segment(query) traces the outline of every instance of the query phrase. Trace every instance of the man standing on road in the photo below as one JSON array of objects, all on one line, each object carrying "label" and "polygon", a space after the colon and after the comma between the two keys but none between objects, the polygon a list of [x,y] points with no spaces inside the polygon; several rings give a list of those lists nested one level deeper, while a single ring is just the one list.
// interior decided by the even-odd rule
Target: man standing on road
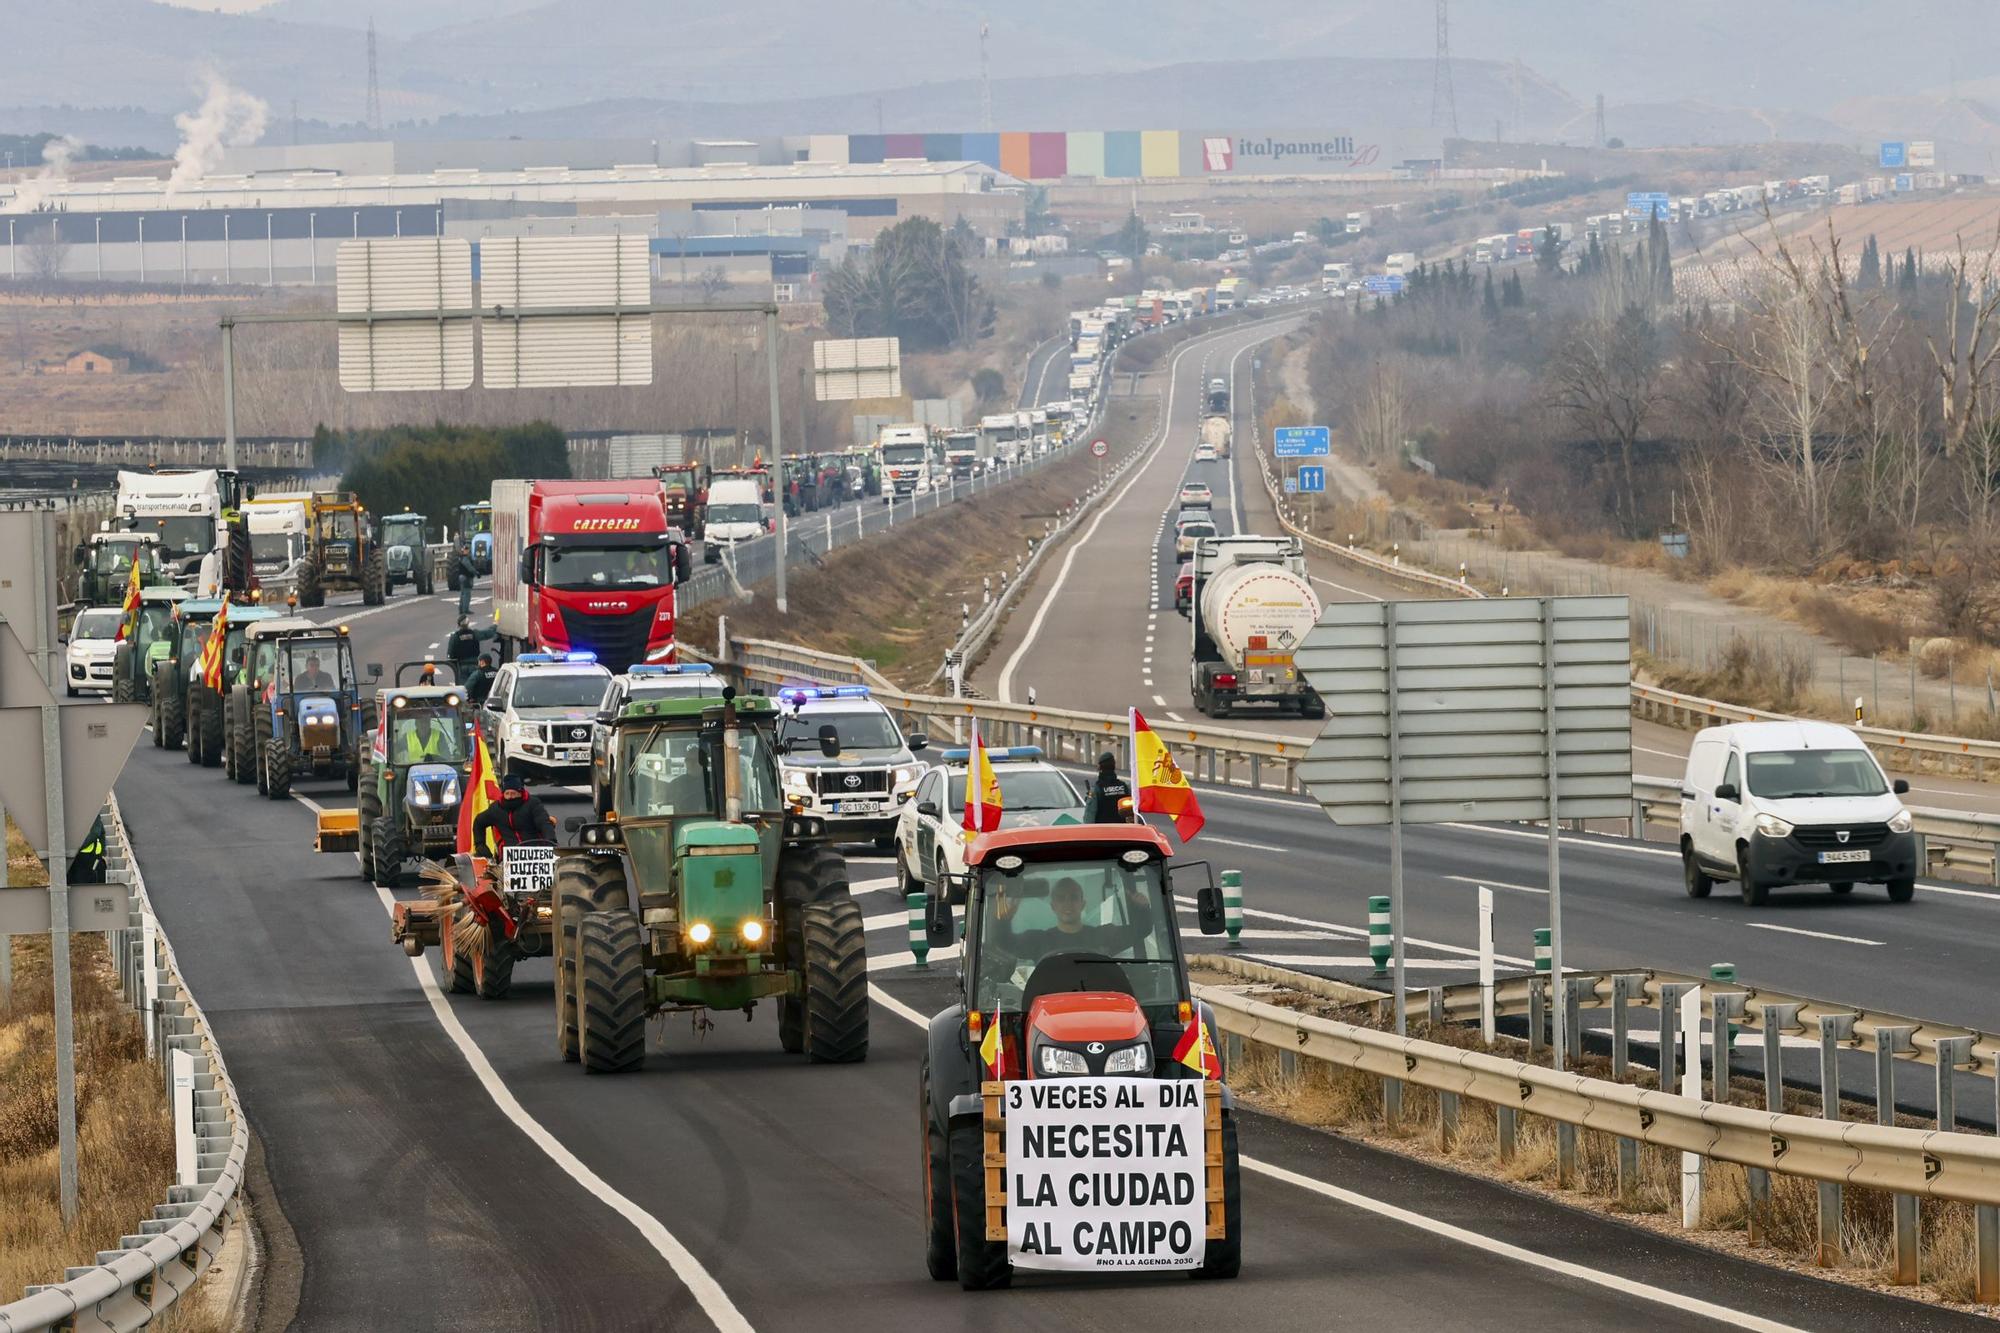
[{"label": "man standing on road", "polygon": [[462,683],[468,680],[474,662],[479,653],[480,636],[478,631],[472,629],[469,615],[461,614],[456,627],[446,640],[446,656],[451,665],[455,680]]},{"label": "man standing on road", "polygon": [[475,707],[483,706],[491,690],[495,676],[490,653],[481,653],[475,668],[463,681],[468,699]]},{"label": "man standing on road", "polygon": [[473,583],[477,575],[477,571],[468,542],[460,541],[454,558],[459,582],[459,603],[458,610],[461,617],[468,616],[470,611]]},{"label": "man standing on road", "polygon": [[497,864],[506,846],[556,846],[556,832],[553,822],[539,798],[528,794],[524,780],[518,774],[509,774],[500,781],[501,798],[481,812],[474,822],[472,837],[475,851],[490,856]]},{"label": "man standing on road", "polygon": [[1117,776],[1115,756],[1108,751],[1100,755],[1097,775],[1090,787],[1088,801],[1090,822],[1131,822],[1132,816],[1129,807],[1122,807],[1121,802],[1131,798],[1131,788]]}]

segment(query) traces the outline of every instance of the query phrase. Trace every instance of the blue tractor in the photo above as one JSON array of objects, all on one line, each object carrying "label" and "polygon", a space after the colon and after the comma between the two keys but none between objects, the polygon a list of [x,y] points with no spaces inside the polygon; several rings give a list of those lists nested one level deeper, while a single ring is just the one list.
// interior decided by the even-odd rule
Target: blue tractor
[{"label": "blue tractor", "polygon": [[493,563],[492,505],[489,500],[459,506],[457,528],[454,534],[454,557],[447,565],[447,585],[453,591],[459,590],[460,578],[455,557],[456,544],[469,544],[474,567],[479,575],[491,575]]},{"label": "blue tractor", "polygon": [[260,793],[277,800],[288,796],[295,778],[342,779],[351,793],[357,789],[365,723],[361,695],[346,627],[318,625],[300,618],[286,617],[250,625],[244,637],[248,660],[241,677],[231,690],[224,746],[224,770],[237,782],[255,782]]}]

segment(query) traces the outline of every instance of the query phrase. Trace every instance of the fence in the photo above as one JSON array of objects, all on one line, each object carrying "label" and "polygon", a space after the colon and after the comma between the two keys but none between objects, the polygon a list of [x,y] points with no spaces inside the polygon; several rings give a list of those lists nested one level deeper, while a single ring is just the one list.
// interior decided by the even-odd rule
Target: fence
[{"label": "fence", "polygon": [[212,1264],[237,1219],[249,1141],[233,1084],[200,1009],[182,983],[174,954],[155,918],[114,797],[105,809],[107,880],[130,885],[129,926],[109,932],[109,944],[125,997],[146,1022],[148,1050],[159,1060],[162,1080],[172,1093],[177,1074],[192,1084],[192,1096],[176,1107],[177,1135],[185,1145],[191,1135],[193,1183],[171,1186],[167,1201],[120,1241],[120,1249],[98,1252],[94,1265],[67,1268],[62,1283],[29,1287],[23,1299],[0,1307],[0,1333],[60,1330],[64,1333],[123,1332],[146,1326],[183,1296]]},{"label": "fence", "polygon": [[[1558,1182],[1572,1183],[1577,1173],[1576,1128],[1616,1137],[1619,1194],[1628,1204],[1637,1190],[1637,1145],[1644,1143],[1750,1169],[1750,1238],[1757,1240],[1771,1175],[1789,1175],[1819,1181],[1818,1261],[1829,1266],[1842,1260],[1842,1186],[1863,1186],[1895,1194],[1892,1273],[1899,1284],[1920,1279],[1918,1199],[1954,1200],[1976,1208],[1977,1300],[2000,1301],[2000,1138],[1957,1132],[1955,1074],[1964,1068],[1994,1072],[2000,1052],[1990,1035],[1762,991],[1757,988],[1651,972],[1566,975],[1562,1001],[1570,1010],[1571,1056],[1581,1056],[1580,1009],[1610,1009],[1613,1079],[1597,1079],[1506,1057],[1323,1018],[1252,998],[1278,984],[1325,995],[1327,982],[1225,957],[1214,962],[1252,984],[1197,987],[1215,1012],[1227,1068],[1252,1045],[1274,1052],[1281,1077],[1293,1075],[1301,1058],[1432,1089],[1439,1097],[1440,1136],[1449,1144],[1463,1098],[1494,1107],[1496,1151],[1503,1162],[1513,1155],[1518,1117],[1527,1112],[1571,1128],[1558,1138]],[[1619,1081],[1629,1075],[1630,1017],[1634,1007],[1658,1012],[1658,1069],[1665,1088],[1683,1063],[1701,1086],[1701,1045],[1677,1040],[1683,1018],[1710,1024],[1709,1097],[1675,1095]],[[1809,1025],[1820,1041],[1822,1115],[1783,1113],[1782,1042]],[[1897,1061],[1926,1063],[1937,1071],[1936,1130],[1894,1125]],[[1544,1025],[1552,998],[1548,978],[1527,977],[1496,984],[1491,1002],[1496,1013],[1529,1016],[1531,1057],[1545,1048]],[[1839,1053],[1873,1047],[1877,1124],[1842,1121]],[[1765,1109],[1731,1104],[1737,1041],[1755,1032],[1762,1051]],[[1479,1018],[1487,998],[1478,985],[1425,991],[1432,1025]],[[1699,987],[1707,1012],[1682,1013],[1686,998]],[[1698,1201],[1683,1222],[1698,1221]]]}]

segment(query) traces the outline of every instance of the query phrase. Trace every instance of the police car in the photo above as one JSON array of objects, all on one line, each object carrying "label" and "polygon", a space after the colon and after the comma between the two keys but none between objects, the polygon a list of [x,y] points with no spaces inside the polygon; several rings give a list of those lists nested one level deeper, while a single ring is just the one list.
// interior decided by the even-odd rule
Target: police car
[{"label": "police car", "polygon": [[591,747],[592,791],[596,810],[601,814],[612,809],[616,747],[612,743],[613,723],[627,704],[664,698],[721,697],[724,682],[705,664],[635,666],[625,674],[613,676],[606,684],[593,721]]},{"label": "police car", "polygon": [[905,737],[887,709],[872,699],[866,686],[786,687],[776,692],[784,709],[776,733],[785,797],[794,807],[823,818],[833,840],[870,841],[886,851],[895,837],[899,808],[913,796],[924,765],[915,756],[929,744],[921,733]]},{"label": "police car", "polygon": [[[966,873],[963,816],[970,750],[956,747],[942,751],[939,764],[929,769],[918,782],[916,798],[903,808],[896,830],[897,874],[903,893],[924,892],[930,886],[942,885]],[[987,749],[1002,796],[1001,829],[1087,823],[1085,799],[1065,773],[1046,761],[1039,746]],[[950,895],[954,904],[964,903],[962,886]]]},{"label": "police car", "polygon": [[581,782],[590,774],[593,723],[612,674],[596,660],[595,653],[524,653],[501,667],[483,706],[482,726],[493,747],[498,771],[540,781],[568,784]]}]

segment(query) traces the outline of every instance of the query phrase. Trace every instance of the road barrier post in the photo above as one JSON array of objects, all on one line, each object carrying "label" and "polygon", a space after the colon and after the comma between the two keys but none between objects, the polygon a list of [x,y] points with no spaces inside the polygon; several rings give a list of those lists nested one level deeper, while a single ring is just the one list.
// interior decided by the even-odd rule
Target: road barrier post
[{"label": "road barrier post", "polygon": [[[1721,984],[1733,985],[1737,983],[1736,967],[1732,963],[1720,962],[1711,964],[1709,971],[1709,981]],[[1733,1022],[1727,1028],[1727,1045],[1724,1056],[1725,1063],[1733,1051],[1734,1043],[1738,1035],[1737,1026]],[[1738,1009],[1739,1016],[1743,1010]]]},{"label": "road barrier post", "polygon": [[1554,997],[1549,988],[1551,972],[1551,928],[1537,928],[1533,931],[1535,976],[1530,989],[1530,1008],[1529,1019],[1531,1056],[1541,1053],[1548,1039],[1549,1007]]},{"label": "road barrier post", "polygon": [[1712,1084],[1712,1101],[1728,1103],[1732,1068],[1733,1042],[1738,1030],[1733,1020],[1746,1014],[1746,997],[1742,992],[1719,992],[1712,996],[1712,1043],[1713,1047]]},{"label": "road barrier post", "polygon": [[[1613,1025],[1612,1048],[1612,1078],[1621,1082],[1627,1078],[1629,1067],[1629,1002],[1635,998],[1644,999],[1644,974],[1621,974],[1612,977]],[[1639,1174],[1638,1145],[1636,1139],[1620,1136],[1617,1140],[1617,1194],[1621,1205],[1628,1207],[1636,1203]]]},{"label": "road barrier post", "polygon": [[[1913,1194],[1893,1194],[1892,1284],[1913,1285],[1920,1281],[1918,1199]],[[1895,1125],[1895,1055],[1913,1051],[1913,1026],[1892,1026],[1876,1028],[1876,1104],[1878,1125]]]},{"label": "road barrier post", "polygon": [[[1783,1112],[1782,1054],[1782,1035],[1798,1027],[1799,1003],[1767,1003],[1762,1006],[1761,1016],[1766,1110]],[[1751,1244],[1762,1244],[1769,1221],[1771,1193],[1770,1173],[1762,1168],[1753,1168],[1746,1172],[1750,1205],[1747,1226],[1747,1238]]]},{"label": "road barrier post", "polygon": [[[1853,1039],[1857,1016],[1853,1014],[1823,1015],[1819,1018],[1822,1097],[1822,1118],[1837,1121],[1841,1119],[1841,1096],[1838,1054],[1840,1045]],[[1839,1266],[1842,1261],[1842,1187],[1838,1181],[1823,1181],[1818,1183],[1818,1205],[1816,1263],[1820,1266]]]},{"label": "road barrier post", "polygon": [[926,968],[929,948],[926,918],[927,893],[909,893],[906,898],[909,945],[918,968]]},{"label": "road barrier post", "polygon": [[[1678,1015],[1680,1038],[1684,1061],[1679,1090],[1682,1096],[1699,1100],[1701,1088],[1700,1030],[1702,1014],[1702,988],[1694,984],[1681,996]],[[1684,1229],[1694,1229],[1700,1225],[1703,1203],[1705,1160],[1699,1153],[1684,1151],[1681,1157],[1682,1224]]]},{"label": "road barrier post", "polygon": [[1385,977],[1393,946],[1391,926],[1391,899],[1386,896],[1371,896],[1368,901],[1369,913],[1369,952],[1374,970],[1372,975],[1377,978]]},{"label": "road barrier post", "polygon": [[1496,1040],[1495,1019],[1495,967],[1493,895],[1491,889],[1481,885],[1478,889],[1478,943],[1481,1038],[1489,1048]]},{"label": "road barrier post", "polygon": [[1225,928],[1231,947],[1239,947],[1243,921],[1243,903],[1242,872],[1238,870],[1223,870],[1221,877],[1221,889],[1223,901]]}]

